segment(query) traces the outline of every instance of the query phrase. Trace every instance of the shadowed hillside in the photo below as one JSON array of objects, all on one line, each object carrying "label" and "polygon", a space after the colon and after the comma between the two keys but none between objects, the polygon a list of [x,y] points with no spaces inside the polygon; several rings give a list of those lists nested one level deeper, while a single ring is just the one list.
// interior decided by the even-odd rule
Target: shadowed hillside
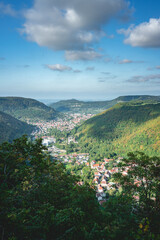
[{"label": "shadowed hillside", "polygon": [[18,119],[24,120],[27,118],[34,119],[34,120],[38,119],[45,120],[50,120],[55,118],[57,114],[55,110],[36,100],[27,98],[15,97],[0,97],[0,111],[7,113]]},{"label": "shadowed hillside", "polygon": [[13,117],[5,113],[1,112],[0,113],[0,143],[7,141],[11,142],[12,140],[17,138],[24,134],[30,134],[34,129],[34,127],[28,124],[16,119]]}]

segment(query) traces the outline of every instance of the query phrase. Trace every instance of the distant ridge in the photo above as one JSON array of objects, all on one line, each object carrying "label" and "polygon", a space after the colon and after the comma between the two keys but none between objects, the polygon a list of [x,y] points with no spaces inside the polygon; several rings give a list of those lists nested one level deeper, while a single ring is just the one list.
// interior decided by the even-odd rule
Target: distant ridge
[{"label": "distant ridge", "polygon": [[11,142],[12,140],[17,138],[23,135],[23,134],[27,134],[29,135],[35,128],[33,126],[29,125],[28,124],[21,121],[5,113],[0,111],[0,143],[7,141]]},{"label": "distant ridge", "polygon": [[54,109],[47,106],[45,104],[38,101],[34,99],[18,97],[0,97],[0,111],[4,112],[18,119],[23,120],[27,119],[28,118],[35,120],[39,119],[44,120],[51,120],[55,118],[57,114],[57,113]]},{"label": "distant ridge", "polygon": [[137,101],[153,102],[160,102],[160,96],[141,95],[129,95],[127,96],[121,96],[112,100],[102,101],[86,101],[88,102],[81,101],[74,99],[66,100],[62,100],[55,103],[50,104],[50,107],[54,108],[56,110],[61,112],[78,113],[83,113],[81,112],[87,113],[96,114],[101,112],[111,107],[120,102]]}]

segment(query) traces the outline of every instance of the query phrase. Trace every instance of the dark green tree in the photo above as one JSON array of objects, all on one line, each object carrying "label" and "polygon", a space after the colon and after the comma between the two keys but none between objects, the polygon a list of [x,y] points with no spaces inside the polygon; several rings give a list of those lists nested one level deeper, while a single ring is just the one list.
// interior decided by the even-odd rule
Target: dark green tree
[{"label": "dark green tree", "polygon": [[[122,160],[122,161],[119,165],[121,172],[115,174],[115,179],[119,182],[122,187],[122,195],[128,197],[132,198],[132,203],[133,201],[136,203],[137,219],[142,219],[141,221],[145,223],[139,226],[142,226],[146,236],[146,239],[149,239],[151,233],[155,234],[155,236],[160,236],[160,174],[159,176],[160,170],[160,157],[150,157],[141,152],[137,152],[133,153],[129,153],[127,158]],[[149,226],[146,229],[145,226]]]},{"label": "dark green tree", "polygon": [[67,174],[63,164],[59,162],[54,161],[47,153],[44,146],[42,144],[41,139],[37,140],[33,143],[28,141],[25,136],[10,143],[5,143],[0,146],[0,180],[1,184],[0,189],[0,235],[2,240],[12,239],[17,240],[38,240],[42,239],[46,240],[55,239],[92,239],[90,233],[92,237],[96,235],[100,228],[100,223],[101,215],[98,203],[95,196],[95,191],[88,185],[78,186],[79,177]]}]

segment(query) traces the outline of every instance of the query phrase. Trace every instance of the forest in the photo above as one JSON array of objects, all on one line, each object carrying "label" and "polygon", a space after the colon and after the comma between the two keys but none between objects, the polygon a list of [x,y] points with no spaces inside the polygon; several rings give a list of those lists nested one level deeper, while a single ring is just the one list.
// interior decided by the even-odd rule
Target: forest
[{"label": "forest", "polygon": [[[160,181],[159,177],[160,165],[160,157],[150,157],[141,152],[129,153],[127,158],[123,159],[119,164],[120,171],[115,176],[115,181],[119,183],[122,187],[122,191],[115,194],[108,198],[104,204],[100,205],[96,198],[94,184],[85,183],[81,185],[78,184],[81,179],[78,175],[69,173],[63,164],[50,156],[43,145],[41,139],[31,142],[24,136],[15,140],[11,143],[6,142],[0,145],[0,180],[1,184],[0,189],[0,234],[2,240],[28,240],[77,239],[91,240],[95,239],[99,240],[106,239],[114,240],[118,239],[131,240],[149,240],[151,239],[156,240],[160,239]],[[123,176],[122,172],[125,167],[129,168],[127,176]],[[134,184],[135,180],[139,180],[139,184]]]},{"label": "forest", "polygon": [[4,112],[18,119],[23,120],[29,119],[36,120],[50,120],[54,119],[57,115],[55,114],[58,114],[54,109],[49,107],[42,103],[34,99],[18,97],[0,97],[0,111]]},{"label": "forest", "polygon": [[121,103],[117,104],[113,107],[97,115],[83,123],[82,125],[72,130],[72,132],[76,137],[83,152],[88,152],[93,155],[95,154],[100,157],[108,157],[112,154],[112,157],[116,155],[123,156],[127,156],[127,152],[134,151],[143,151],[149,155],[155,155],[159,154],[160,142],[160,104],[158,103],[156,104],[136,101],[132,101],[127,103]]}]

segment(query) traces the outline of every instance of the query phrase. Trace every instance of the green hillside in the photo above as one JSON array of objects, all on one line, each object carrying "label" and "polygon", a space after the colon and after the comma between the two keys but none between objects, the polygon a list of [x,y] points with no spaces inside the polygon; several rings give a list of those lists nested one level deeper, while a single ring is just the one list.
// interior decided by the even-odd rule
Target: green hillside
[{"label": "green hillside", "polygon": [[68,100],[64,100],[54,103],[50,104],[50,107],[52,107],[56,110],[61,112],[80,113],[87,113],[96,114],[108,109],[116,104],[120,102],[126,102],[135,100],[139,101],[152,102],[160,102],[160,96],[139,95],[134,95],[132,96],[121,96],[115,99],[108,101],[91,101],[89,102],[79,101],[75,99]]},{"label": "green hillside", "polygon": [[36,120],[37,119],[46,120],[50,120],[55,118],[57,113],[56,112],[53,108],[51,108],[40,102],[36,100],[27,98],[15,97],[0,97],[0,111],[4,112],[13,116],[14,117],[19,119],[24,120],[28,118]]},{"label": "green hillside", "polygon": [[17,138],[24,134],[30,134],[34,129],[34,127],[28,124],[16,119],[13,117],[5,113],[1,112],[0,113],[0,143],[7,141],[11,142],[12,140]]},{"label": "green hillside", "polygon": [[152,155],[159,154],[160,150],[160,103],[156,104],[145,104],[141,102],[130,102],[128,103],[120,103],[100,114],[88,120],[75,130],[83,151],[87,151],[94,152],[101,155],[110,154],[116,154],[124,156],[126,152],[138,150],[144,151],[148,154]]}]

